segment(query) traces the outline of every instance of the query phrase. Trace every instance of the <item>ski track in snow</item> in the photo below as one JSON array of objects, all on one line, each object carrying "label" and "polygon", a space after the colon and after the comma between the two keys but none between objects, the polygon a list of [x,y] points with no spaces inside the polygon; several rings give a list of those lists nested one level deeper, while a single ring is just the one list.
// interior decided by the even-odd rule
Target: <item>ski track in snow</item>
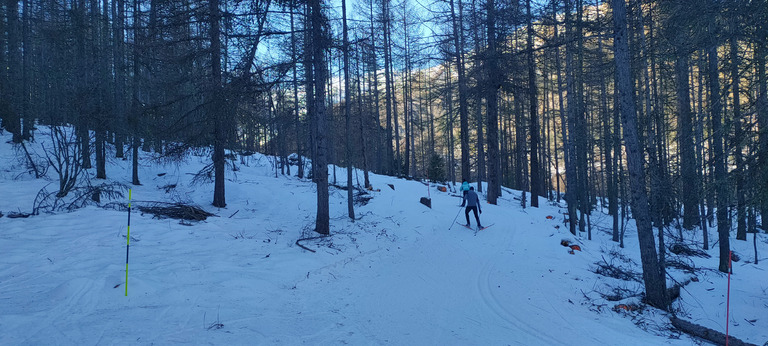
[{"label": "ski track in snow", "polygon": [[[514,337],[512,339],[516,344],[525,345],[540,342],[544,342],[551,345],[560,344],[556,339],[549,337],[549,333],[536,328],[517,316],[525,315],[521,305],[517,304],[513,305],[507,305],[503,304],[499,296],[500,287],[492,282],[499,282],[497,276],[501,273],[497,268],[499,262],[504,263],[503,258],[504,252],[498,252],[498,249],[492,249],[494,254],[488,258],[478,273],[477,282],[479,296],[487,308],[494,314],[500,318],[502,324],[509,324],[513,332]],[[516,230],[512,230],[507,238],[504,242],[504,248],[512,244]]]}]

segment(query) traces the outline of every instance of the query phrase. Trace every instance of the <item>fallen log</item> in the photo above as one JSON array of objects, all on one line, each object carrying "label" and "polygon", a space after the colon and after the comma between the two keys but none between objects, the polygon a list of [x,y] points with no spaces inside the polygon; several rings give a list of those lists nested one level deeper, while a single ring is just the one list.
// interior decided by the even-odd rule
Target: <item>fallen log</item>
[{"label": "fallen log", "polygon": [[[687,334],[700,338],[718,345],[726,345],[726,338],[725,334],[715,330],[680,319],[676,317],[671,317],[671,322],[674,327]],[[757,345],[745,342],[733,336],[728,336],[728,346],[757,346]]]}]

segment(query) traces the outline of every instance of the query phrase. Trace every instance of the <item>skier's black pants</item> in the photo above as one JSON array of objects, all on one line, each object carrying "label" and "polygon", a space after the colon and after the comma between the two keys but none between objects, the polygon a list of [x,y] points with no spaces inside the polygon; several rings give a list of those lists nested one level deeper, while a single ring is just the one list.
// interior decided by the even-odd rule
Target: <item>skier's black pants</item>
[{"label": "skier's black pants", "polygon": [[467,225],[470,225],[470,221],[469,216],[470,210],[474,212],[474,215],[478,225],[479,227],[481,223],[479,219],[477,206],[467,206],[465,209],[465,214]]}]

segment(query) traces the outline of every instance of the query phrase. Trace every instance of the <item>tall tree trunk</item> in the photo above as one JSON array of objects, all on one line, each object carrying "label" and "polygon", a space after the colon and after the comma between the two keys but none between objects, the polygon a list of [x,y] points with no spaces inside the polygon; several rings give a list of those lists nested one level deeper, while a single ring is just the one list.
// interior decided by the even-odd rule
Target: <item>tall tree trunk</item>
[{"label": "tall tree trunk", "polygon": [[[725,135],[721,120],[722,105],[720,93],[721,91],[719,77],[717,44],[713,44],[708,48],[709,88],[710,90],[712,131],[714,162],[715,170],[714,185],[716,186],[717,202],[717,221],[719,248],[719,271],[727,273],[729,269],[730,247],[729,241],[730,227],[730,222],[728,216],[728,189],[725,151],[723,145],[723,139]],[[710,30],[714,24],[710,23]]]},{"label": "tall tree trunk", "polygon": [[348,215],[351,220],[355,221],[354,204],[354,199],[352,179],[352,151],[351,114],[351,98],[349,66],[349,45],[347,21],[346,10],[346,0],[342,0],[343,34],[344,83],[344,96],[345,118],[346,144],[347,183],[347,197]]},{"label": "tall tree trunk", "polygon": [[[464,66],[463,25],[462,0],[456,0],[450,0],[451,19],[453,28],[453,33],[452,38],[454,42],[455,50],[455,60],[457,67],[457,78],[459,98],[460,137],[461,157],[461,171],[462,179],[469,181],[470,177],[469,131],[467,97],[467,85]],[[458,1],[458,12],[455,4]]]},{"label": "tall tree trunk", "polygon": [[[735,148],[734,153],[736,168],[735,174],[737,203],[737,227],[736,240],[747,240],[747,219],[745,191],[743,176],[745,171],[742,151],[744,138],[744,132],[742,126],[742,121],[740,97],[740,87],[738,45],[735,32],[730,38],[731,69],[733,100],[733,116],[734,138],[733,144]],[[734,27],[737,24],[733,23]]]},{"label": "tall tree trunk", "polygon": [[455,150],[454,125],[453,89],[452,76],[450,65],[449,63],[446,68],[446,72],[444,73],[445,79],[445,89],[446,91],[444,104],[448,106],[447,115],[448,119],[446,123],[446,131],[448,135],[447,137],[448,165],[449,180],[452,184],[456,182],[455,167],[455,158],[454,154]]},{"label": "tall tree trunk", "polygon": [[393,41],[392,41],[391,32],[387,44],[389,51],[389,62],[390,66],[389,70],[391,74],[390,79],[390,94],[392,97],[392,113],[394,136],[394,142],[395,148],[394,152],[395,156],[394,161],[394,173],[397,177],[402,175],[403,165],[400,144],[400,128],[398,111],[397,100],[397,94],[395,84],[395,77],[394,60],[392,51]]},{"label": "tall tree trunk", "polygon": [[209,117],[213,119],[214,125],[214,146],[213,158],[214,172],[214,191],[213,206],[221,208],[226,207],[225,194],[225,153],[224,148],[226,144],[225,115],[226,107],[222,93],[221,58],[220,21],[221,16],[219,8],[219,0],[210,0],[209,5],[209,17],[211,48],[211,97]]},{"label": "tall tree trunk", "polygon": [[[703,104],[703,98],[705,86],[703,76],[704,59],[702,50],[699,50],[697,62],[699,68],[699,72],[697,78],[697,117],[695,130],[696,132],[697,154],[697,160],[696,164],[697,178],[701,185],[706,186],[707,168],[712,166],[708,164],[704,165],[705,157],[704,123],[706,119]],[[702,190],[699,196],[699,204],[700,224],[702,228],[703,244],[703,250],[709,250],[709,241],[706,202],[708,199],[710,204],[714,202],[711,199],[705,198],[707,194]]]},{"label": "tall tree trunk", "polygon": [[403,73],[403,119],[405,132],[404,145],[405,145],[404,154],[403,172],[406,177],[412,176],[411,171],[411,157],[412,153],[410,144],[412,139],[412,102],[410,94],[411,93],[412,85],[410,80],[411,76],[410,59],[409,40],[408,25],[405,7],[403,10],[403,55],[405,66],[405,70]]},{"label": "tall tree trunk", "polygon": [[[482,108],[483,96],[486,94],[485,89],[487,82],[478,81],[477,92],[475,92],[475,101],[476,105],[475,109],[477,128],[477,147],[478,151],[477,160],[477,193],[483,192],[483,182],[486,178],[486,169],[485,148],[483,106]],[[475,44],[475,51],[479,53],[475,55],[475,62],[476,66],[483,66],[479,54],[482,42],[480,36],[481,25],[473,25],[473,33]],[[480,23],[480,19],[478,15],[479,10],[472,11],[473,19],[475,23]],[[475,0],[473,0],[472,8],[476,8]]]},{"label": "tall tree trunk", "polygon": [[[371,0],[369,9],[370,27],[370,31],[369,36],[371,44],[368,70],[373,74],[373,78],[369,78],[368,87],[373,93],[373,100],[374,106],[372,124],[375,126],[374,137],[378,139],[376,147],[378,168],[379,173],[389,173],[391,161],[388,161],[390,157],[391,142],[387,143],[382,142],[383,137],[390,138],[382,135],[382,128],[380,122],[380,117],[381,111],[380,107],[378,67],[377,58],[376,34],[374,26],[374,2]],[[383,150],[384,145],[389,149]],[[386,158],[384,158],[382,154],[386,154]]]},{"label": "tall tree trunk", "polygon": [[[294,101],[294,115],[295,121],[296,143],[297,165],[297,175],[299,179],[304,178],[304,170],[302,154],[302,144],[305,138],[302,134],[302,125],[299,113],[299,96],[298,86],[299,82],[297,76],[298,61],[294,60],[292,68],[293,79],[292,81]],[[298,8],[296,4],[296,1],[292,0],[290,7],[291,42],[291,51],[294,59],[298,59],[297,45],[295,22],[295,12]]]},{"label": "tall tree trunk", "polygon": [[394,106],[393,101],[394,95],[390,86],[393,84],[390,60],[391,60],[390,29],[391,23],[389,10],[390,0],[382,0],[382,21],[384,38],[383,36],[385,79],[385,94],[386,116],[386,141],[387,163],[386,165],[387,173],[392,175],[396,174],[397,169],[395,165],[395,154],[393,150],[393,134],[392,115]]},{"label": "tall tree trunk", "polygon": [[139,121],[141,110],[141,103],[139,99],[140,75],[140,46],[142,43],[140,33],[141,14],[139,0],[134,0],[133,5],[133,39],[134,43],[133,47],[132,86],[132,99],[130,116],[131,132],[132,166],[132,185],[141,185],[138,174],[138,168],[139,162],[138,157],[139,147],[141,143],[139,135]]},{"label": "tall tree trunk", "polygon": [[683,228],[691,230],[699,222],[698,210],[698,182],[695,165],[696,164],[694,146],[692,115],[690,104],[688,65],[688,59],[687,52],[680,50],[675,61],[676,88],[677,92],[678,130],[678,137],[680,149],[680,164],[681,180],[683,184],[682,192],[683,206],[684,211],[683,216]]},{"label": "tall tree trunk", "polygon": [[534,33],[533,24],[533,17],[531,11],[531,0],[526,0],[526,8],[528,21],[527,26],[527,43],[528,77],[528,86],[530,117],[530,182],[531,206],[539,208],[538,198],[541,194],[540,187],[540,181],[539,152],[539,134],[537,110],[538,106],[536,80],[533,40]]},{"label": "tall tree trunk", "polygon": [[316,142],[317,136],[316,113],[315,108],[316,103],[315,99],[316,95],[315,84],[314,58],[315,50],[314,45],[319,44],[313,41],[313,35],[312,31],[313,25],[311,17],[311,5],[307,3],[305,7],[304,38],[304,85],[306,97],[307,116],[310,122],[309,129],[310,136],[309,145],[310,157],[312,161],[311,168],[311,176],[313,181],[317,183],[318,171],[318,165],[316,164],[317,150],[317,146]]},{"label": "tall tree trunk", "polygon": [[[606,74],[601,72],[599,76],[600,84],[600,116],[603,126],[603,144],[605,171],[605,179],[606,191],[608,199],[608,213],[613,217],[612,232],[612,241],[619,242],[618,184],[615,178],[612,152],[614,140],[613,136],[618,136],[618,133],[611,134],[611,121],[608,110],[608,100]],[[598,60],[603,62],[605,58],[603,42],[603,35],[598,35]],[[599,0],[596,0],[595,5],[598,12],[598,22],[600,19]]]},{"label": "tall tree trunk", "polygon": [[[550,201],[554,200],[554,185],[552,182],[553,171],[552,173],[553,160],[556,160],[556,153],[553,153],[552,148],[553,143],[552,132],[555,127],[553,111],[554,107],[554,99],[551,90],[551,86],[550,71],[546,62],[544,62],[541,67],[543,80],[542,107],[542,134],[543,146],[540,157],[542,158],[544,168],[542,169],[543,177],[544,195]],[[544,55],[542,59],[547,58]]]},{"label": "tall tree trunk", "polygon": [[[326,131],[328,131],[327,140],[326,144],[328,157],[327,161],[332,167],[332,184],[337,186],[337,172],[338,162],[335,157],[336,153],[335,147],[333,144],[337,137],[336,133],[337,129],[335,125],[334,104],[333,97],[334,99],[333,83],[334,79],[329,77],[326,81],[327,83],[327,89],[326,118],[327,120]],[[333,56],[330,46],[326,48],[326,53],[328,58],[327,71],[328,76],[333,76]],[[339,77],[339,105],[341,102],[341,80]],[[339,70],[341,72],[342,58],[340,55],[339,60]]]},{"label": "tall tree trunk", "polygon": [[498,123],[498,91],[501,86],[498,70],[498,64],[499,56],[496,29],[496,13],[495,0],[486,0],[487,22],[488,58],[486,63],[487,71],[488,84],[485,88],[487,105],[488,167],[488,181],[487,202],[490,204],[497,204],[497,199],[500,195],[501,187]]},{"label": "tall tree trunk", "polygon": [[[563,85],[561,60],[559,47],[554,50],[555,68],[557,89],[558,107],[558,111],[560,119],[561,131],[562,138],[561,142],[563,150],[563,157],[566,168],[566,174],[568,174],[568,170],[570,157],[568,140],[567,121],[566,117],[563,93],[565,89]],[[552,1],[552,15],[554,19],[553,36],[554,40],[559,44],[561,41],[558,29],[559,23],[558,25],[557,16],[558,10],[556,5],[558,1]],[[557,202],[559,203],[561,199],[560,188],[560,181],[566,182],[560,173],[559,164],[556,168],[557,173],[558,189]],[[573,228],[571,231],[574,232]]]},{"label": "tall tree trunk", "polygon": [[624,136],[627,154],[627,164],[630,177],[631,201],[634,216],[636,221],[646,295],[646,299],[649,304],[660,309],[667,310],[668,306],[665,278],[658,261],[649,211],[645,183],[645,174],[643,164],[643,150],[640,146],[637,131],[637,117],[633,97],[629,47],[627,38],[626,7],[624,0],[612,0],[615,36],[614,41],[614,46],[620,110],[624,132]]},{"label": "tall tree trunk", "polygon": [[577,42],[577,57],[575,69],[573,69],[575,85],[575,124],[576,160],[578,183],[579,206],[581,215],[579,219],[579,230],[582,232],[586,231],[586,215],[591,214],[591,207],[588,168],[588,155],[591,151],[588,145],[588,130],[587,126],[584,102],[585,93],[584,84],[584,59],[583,10],[583,0],[576,0],[576,31],[575,38]]},{"label": "tall tree trunk", "polygon": [[125,39],[124,35],[125,29],[125,0],[113,0],[112,3],[113,46],[114,76],[113,113],[117,123],[117,127],[113,128],[115,139],[116,158],[124,158],[124,146],[126,119],[126,88]]},{"label": "tall tree trunk", "polygon": [[755,49],[755,59],[758,88],[757,110],[759,133],[758,158],[758,163],[761,184],[759,187],[760,191],[760,212],[763,229],[768,233],[768,82],[765,69],[767,52],[765,43],[758,43]]},{"label": "tall tree trunk", "polygon": [[[628,202],[629,199],[626,192],[626,177],[624,173],[622,142],[621,120],[620,103],[620,96],[618,92],[614,92],[614,98],[613,127],[614,139],[613,143],[614,147],[614,167],[616,171],[616,183],[618,186],[618,196],[620,211],[620,218],[614,218],[614,229],[620,229],[618,224],[621,219],[621,229],[619,233],[619,246],[624,249],[624,236],[627,222],[625,222]],[[618,74],[614,72],[614,85],[618,87]]]},{"label": "tall tree trunk", "polygon": [[[706,151],[707,159],[704,159],[704,152],[702,152],[702,163],[707,163],[703,166],[708,172],[706,179],[706,183],[708,187],[706,190],[706,222],[712,227],[714,222],[716,202],[715,191],[716,193],[714,165],[714,136],[710,133],[708,137],[704,137],[704,132],[703,125],[700,120],[702,135],[702,139],[707,141],[706,148],[701,148]],[[699,77],[700,94],[710,87],[709,82],[709,77],[707,72],[709,64],[708,57],[708,49],[703,49],[699,51]],[[710,125],[712,121],[711,115],[713,114],[710,107],[714,104],[707,94],[707,100],[708,104],[707,107]],[[705,107],[701,104],[698,109],[702,115],[702,121],[706,118],[704,114]],[[704,99],[703,95],[700,95],[700,100]],[[701,145],[704,146],[704,141]]]},{"label": "tall tree trunk", "polygon": [[31,13],[32,9],[30,5],[30,0],[22,0],[22,43],[24,50],[22,58],[21,73],[21,91],[19,100],[20,104],[20,115],[23,119],[20,134],[22,140],[32,140],[32,130],[34,126],[34,118],[30,111],[30,99],[31,93],[30,86],[31,82],[30,77],[32,70],[31,61],[34,53],[33,43],[31,39]]},{"label": "tall tree trunk", "polygon": [[[10,87],[9,74],[10,70],[8,55],[6,51],[8,42],[7,38],[8,32],[8,27],[6,21],[7,20],[0,20],[0,35],[4,35],[4,40],[0,41],[0,107],[8,107],[10,102],[9,97]],[[7,18],[8,7],[6,6],[6,2],[0,2],[0,18]],[[4,112],[0,114],[0,119],[4,122],[8,121]],[[2,128],[6,128],[4,123]]]},{"label": "tall tree trunk", "polygon": [[[364,110],[363,103],[363,98],[362,85],[363,83],[361,70],[362,66],[362,58],[358,55],[357,62],[358,60],[356,71],[358,107],[359,125],[359,129],[362,163],[364,175],[364,188],[369,188],[370,186],[369,172],[367,147],[366,143],[367,137],[366,124],[366,117],[365,115],[369,113]],[[359,53],[359,50],[355,51]]]},{"label": "tall tree trunk", "polygon": [[8,123],[10,119],[6,113],[11,102],[9,97],[10,91],[10,78],[9,74],[12,70],[9,64],[9,58],[6,51],[8,42],[7,38],[8,32],[8,27],[6,21],[1,18],[7,18],[8,7],[4,3],[0,3],[0,35],[4,35],[5,40],[0,41],[0,120],[2,120],[2,128],[7,129]]},{"label": "tall tree trunk", "polygon": [[102,0],[102,7],[103,13],[100,13],[97,5],[94,14],[93,27],[98,28],[96,49],[94,49],[97,60],[96,64],[97,68],[96,85],[99,85],[96,95],[98,102],[95,127],[95,143],[96,175],[96,179],[106,179],[106,153],[107,125],[109,114],[112,108],[110,104],[107,92],[110,90],[111,64],[107,50],[110,44],[109,21],[109,4],[107,0]]},{"label": "tall tree trunk", "polygon": [[[13,143],[21,143],[22,139],[21,133],[22,129],[20,110],[21,98],[22,100],[21,89],[18,85],[18,81],[21,79],[22,69],[22,37],[21,22],[19,18],[19,11],[18,0],[7,0],[5,5],[6,23],[7,47],[7,66],[3,66],[3,69],[7,70],[7,80],[4,81],[6,86],[4,92],[8,93],[1,96],[6,102],[6,108],[3,112],[3,127],[11,133]],[[84,39],[84,33],[81,33],[81,39]],[[4,101],[0,98],[0,102]]]},{"label": "tall tree trunk", "polygon": [[578,219],[577,210],[580,191],[579,174],[576,157],[576,134],[575,127],[577,120],[578,105],[575,75],[574,73],[573,40],[573,32],[571,20],[571,0],[565,0],[565,23],[566,61],[565,72],[566,76],[567,120],[567,130],[566,151],[567,155],[566,162],[566,201],[568,208],[569,229],[571,233],[575,235]]},{"label": "tall tree trunk", "polygon": [[[524,104],[525,92],[520,90],[513,93],[514,101],[514,113],[515,119],[514,123],[515,133],[515,143],[514,147],[515,161],[514,159],[515,188],[521,190],[524,195],[528,188],[527,174],[526,174],[529,161],[527,159],[526,141],[528,136],[527,132],[528,128],[524,112]],[[522,200],[523,207],[527,201]]]},{"label": "tall tree trunk", "polygon": [[328,149],[326,109],[326,83],[328,75],[327,66],[324,53],[328,43],[324,29],[328,20],[322,12],[321,0],[309,0],[311,26],[314,78],[314,120],[316,136],[315,143],[317,149],[313,166],[317,166],[315,179],[317,186],[317,211],[315,232],[325,235],[330,234],[328,175],[328,164],[327,157]]},{"label": "tall tree trunk", "polygon": [[75,24],[77,32],[76,47],[76,57],[78,68],[76,72],[77,78],[75,82],[77,119],[76,128],[77,139],[79,142],[82,158],[82,168],[87,169],[92,168],[90,157],[90,147],[89,120],[92,110],[91,104],[92,98],[88,93],[87,88],[88,88],[90,71],[88,57],[86,51],[87,29],[86,18],[87,16],[85,0],[81,0],[80,2],[76,2],[76,8],[73,12],[75,16]]}]

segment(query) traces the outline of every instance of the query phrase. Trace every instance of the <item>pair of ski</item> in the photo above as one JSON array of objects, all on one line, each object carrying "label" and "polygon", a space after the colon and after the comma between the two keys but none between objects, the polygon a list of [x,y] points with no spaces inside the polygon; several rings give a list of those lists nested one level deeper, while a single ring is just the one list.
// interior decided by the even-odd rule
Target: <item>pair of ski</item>
[{"label": "pair of ski", "polygon": [[468,225],[460,223],[461,222],[455,222],[458,224],[470,230],[472,230],[475,232],[475,236],[479,230],[480,231],[487,229],[495,224],[486,225],[488,226],[482,227],[474,228]]}]

